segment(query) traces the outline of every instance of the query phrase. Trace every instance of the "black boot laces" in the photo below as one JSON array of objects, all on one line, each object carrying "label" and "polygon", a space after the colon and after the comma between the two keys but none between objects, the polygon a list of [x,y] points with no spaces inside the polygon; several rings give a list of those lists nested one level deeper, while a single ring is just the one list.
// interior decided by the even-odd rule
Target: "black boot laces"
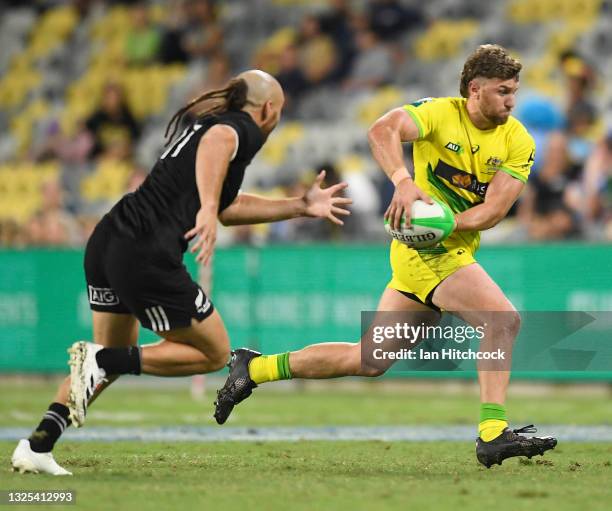
[{"label": "black boot laces", "polygon": [[535,433],[537,432],[537,428],[535,428],[533,424],[531,425],[525,426],[521,428],[511,430],[516,434],[527,433]]}]

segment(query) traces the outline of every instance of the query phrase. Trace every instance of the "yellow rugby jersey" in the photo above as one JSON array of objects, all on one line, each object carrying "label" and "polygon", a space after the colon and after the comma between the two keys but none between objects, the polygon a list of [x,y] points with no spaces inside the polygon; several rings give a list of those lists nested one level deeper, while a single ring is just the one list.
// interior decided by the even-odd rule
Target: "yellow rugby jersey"
[{"label": "yellow rugby jersey", "polygon": [[[478,129],[468,117],[465,98],[449,97],[445,98],[426,98],[403,107],[413,119],[419,130],[419,138],[413,144],[413,155],[416,184],[429,195],[448,204],[454,213],[458,213],[483,202],[489,182],[498,171],[505,172],[526,183],[535,155],[535,143],[523,125],[511,115],[506,123],[489,130]],[[442,244],[447,248],[460,245],[475,253],[479,245],[480,232],[455,232]]]}]

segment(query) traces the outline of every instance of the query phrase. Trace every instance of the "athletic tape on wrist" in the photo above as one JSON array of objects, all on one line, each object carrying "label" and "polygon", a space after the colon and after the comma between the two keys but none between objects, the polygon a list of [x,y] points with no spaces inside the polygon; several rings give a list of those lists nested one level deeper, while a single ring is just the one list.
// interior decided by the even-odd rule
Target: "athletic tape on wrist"
[{"label": "athletic tape on wrist", "polygon": [[410,179],[411,177],[407,170],[407,169],[404,168],[396,170],[393,174],[392,173],[391,180],[396,187],[399,183],[405,179],[408,178]]}]

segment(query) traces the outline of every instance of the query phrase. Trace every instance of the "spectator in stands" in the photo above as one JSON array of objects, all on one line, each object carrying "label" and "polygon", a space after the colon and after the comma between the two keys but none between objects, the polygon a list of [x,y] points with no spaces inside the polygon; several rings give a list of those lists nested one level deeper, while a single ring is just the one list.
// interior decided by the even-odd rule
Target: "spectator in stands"
[{"label": "spectator in stands", "polygon": [[309,15],[302,20],[297,41],[300,61],[300,66],[307,80],[313,85],[318,85],[323,83],[331,77],[335,69],[338,58],[337,51],[333,41],[328,35],[322,33],[320,23],[317,17]]},{"label": "spectator in stands", "polygon": [[348,159],[344,162],[340,179],[347,183],[346,196],[353,200],[353,207],[351,211],[351,218],[347,217],[342,230],[343,235],[352,240],[365,240],[374,238],[378,235],[384,236],[381,223],[381,216],[377,213],[381,210],[380,195],[374,182],[368,170],[368,162],[360,157]]},{"label": "spectator in stands", "polygon": [[603,223],[604,227],[602,237],[612,241],[612,129],[596,144],[586,161],[580,185],[567,189],[565,196],[567,205],[581,215],[587,223]]},{"label": "spectator in stands", "polygon": [[221,51],[218,51],[211,55],[206,71],[205,79],[199,93],[203,90],[209,90],[223,87],[231,77],[231,69],[230,62],[226,54]]},{"label": "spectator in stands", "polygon": [[351,69],[356,52],[355,31],[352,25],[352,21],[355,16],[351,9],[351,3],[347,0],[331,0],[330,10],[325,12],[319,16],[319,22],[322,32],[331,37],[338,51],[339,56],[336,68],[333,75],[334,80],[342,80],[347,76]]},{"label": "spectator in stands", "polygon": [[348,78],[343,85],[344,89],[350,91],[362,91],[371,90],[389,81],[392,72],[393,66],[391,53],[388,47],[382,44],[375,33],[369,30],[363,30],[357,33],[357,45],[359,52],[355,60],[353,68]]},{"label": "spectator in stands", "polygon": [[16,221],[12,219],[0,219],[0,247],[22,247],[25,243],[24,232]]},{"label": "spectator in stands", "polygon": [[[518,217],[527,230],[527,236],[533,240],[547,240],[562,239],[570,236],[575,230],[577,226],[574,217],[563,201],[563,176],[552,182],[548,182],[534,175],[521,198],[518,214]],[[554,143],[549,147],[554,149]]]},{"label": "spectator in stands", "polygon": [[103,91],[101,105],[85,123],[94,140],[94,146],[91,156],[96,157],[114,145],[127,146],[129,152],[140,135],[140,126],[133,116],[124,97],[123,90],[118,84],[108,82]]},{"label": "spectator in stands", "polygon": [[567,172],[569,180],[574,180],[580,177],[587,160],[594,147],[593,131],[597,121],[597,112],[593,106],[587,102],[581,102],[575,104],[568,113],[568,125],[565,134],[565,148]]},{"label": "spectator in stands", "polygon": [[94,6],[95,0],[71,0],[70,3],[73,9],[77,13],[79,20],[84,21],[92,10]]},{"label": "spectator in stands", "polygon": [[186,0],[173,0],[169,3],[167,11],[168,15],[164,21],[160,42],[159,59],[163,64],[180,63],[186,63],[189,59],[189,55],[183,43],[183,36],[189,23],[187,21],[188,17]]},{"label": "spectator in stands", "polygon": [[283,89],[285,94],[284,116],[292,117],[295,112],[301,96],[310,88],[310,84],[299,64],[299,56],[297,47],[294,45],[288,45],[281,54],[279,62],[280,64],[280,70],[276,77]]},{"label": "spectator in stands", "polygon": [[132,162],[134,147],[132,141],[124,137],[118,137],[110,141],[98,158],[99,161],[104,160],[108,160],[113,162],[129,164]]},{"label": "spectator in stands", "polygon": [[524,202],[523,219],[529,222],[529,236],[533,239],[560,239],[575,234],[579,228],[578,211],[572,208],[571,192],[567,191],[574,189],[582,179],[582,171],[593,146],[588,138],[588,134],[595,120],[595,111],[587,107],[586,102],[575,106],[568,117],[566,129],[552,134],[548,141],[540,171],[530,179],[530,190]]},{"label": "spectator in stands", "polygon": [[191,59],[207,58],[221,49],[223,36],[222,30],[218,22],[214,3],[209,0],[188,0],[186,5],[187,13],[187,24],[185,25],[181,39],[181,45]]},{"label": "spectator in stands", "polygon": [[381,40],[390,41],[398,39],[405,31],[423,24],[424,20],[423,14],[416,6],[410,7],[404,5],[397,0],[371,0],[369,4],[368,11],[369,24],[371,29]]},{"label": "spectator in stands", "polygon": [[[304,223],[301,218],[289,221],[284,221],[269,224],[267,241],[273,243],[321,241],[327,241],[340,238],[344,233],[344,228],[327,222],[312,221]],[[319,174],[322,170],[326,170],[325,187],[331,187],[341,182],[340,176],[332,162],[325,162],[317,167],[312,173],[301,174],[298,179],[292,179],[282,184],[282,187],[285,197],[293,197],[302,196],[309,188],[315,176]]]},{"label": "spectator in stands", "polygon": [[207,59],[222,50],[223,34],[221,27],[218,22],[214,3],[209,0],[173,0],[168,8],[169,16],[162,31],[159,54],[159,60],[163,63],[186,63],[194,59]]},{"label": "spectator in stands", "polygon": [[42,184],[42,204],[40,209],[28,223],[26,227],[26,236],[28,244],[38,246],[78,246],[83,243],[80,228],[76,220],[64,207],[64,193],[59,180],[48,180]]},{"label": "spectator in stands", "polygon": [[[300,219],[298,217],[297,222],[289,221],[283,221],[270,224],[269,223],[266,242],[270,243],[292,243],[298,240],[298,233],[302,228]],[[299,179],[293,177],[280,184],[284,198],[288,198],[303,195],[307,189],[303,182]],[[300,241],[309,241],[313,238],[309,237],[300,237]],[[301,236],[305,236],[308,234],[302,231]],[[316,227],[312,224],[311,228]],[[315,225],[317,222],[313,222]]]},{"label": "spectator in stands", "polygon": [[33,159],[37,161],[41,161],[49,159],[58,159],[64,164],[72,164],[81,165],[86,163],[87,159],[93,148],[94,142],[92,135],[87,128],[83,121],[77,122],[73,133],[69,134],[63,133],[60,125],[57,120],[53,120],[47,128],[46,138],[42,146],[34,150],[33,155]]},{"label": "spectator in stands", "polygon": [[565,122],[565,118],[558,106],[550,98],[534,95],[522,98],[515,112],[516,117],[522,122],[534,139],[537,148],[532,167],[530,180],[539,174],[547,153],[547,149],[550,137],[562,130]]},{"label": "spectator in stands", "polygon": [[[206,68],[204,78],[201,83],[189,92],[186,102],[200,95],[204,91],[220,88],[224,87],[231,77],[231,71],[229,59],[223,52],[219,51],[212,55]],[[182,126],[187,126],[195,121],[197,116],[196,112],[187,112],[183,117],[182,122]]]},{"label": "spectator in stands", "polygon": [[157,58],[160,47],[161,39],[161,35],[158,29],[150,20],[148,9],[148,5],[144,2],[138,2],[130,8],[131,24],[131,28],[127,35],[125,43],[125,56],[129,65],[144,65],[152,63]]},{"label": "spectator in stands", "polygon": [[559,58],[560,66],[566,85],[566,111],[568,115],[571,110],[580,104],[586,104],[592,108],[593,106],[590,98],[595,82],[595,71],[591,65],[574,50],[567,50],[561,54]]}]

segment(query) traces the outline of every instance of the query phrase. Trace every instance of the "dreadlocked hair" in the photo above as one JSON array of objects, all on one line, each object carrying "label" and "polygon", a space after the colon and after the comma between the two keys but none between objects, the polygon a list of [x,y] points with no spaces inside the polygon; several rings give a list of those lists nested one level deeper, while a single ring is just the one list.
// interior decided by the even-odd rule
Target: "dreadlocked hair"
[{"label": "dreadlocked hair", "polygon": [[180,123],[184,115],[197,105],[208,102],[213,104],[197,112],[198,116],[223,113],[229,111],[241,111],[247,103],[248,87],[247,82],[241,78],[234,78],[228,82],[225,87],[208,91],[191,101],[175,113],[167,125],[164,136],[167,139],[166,146],[171,143],[180,125]]}]

